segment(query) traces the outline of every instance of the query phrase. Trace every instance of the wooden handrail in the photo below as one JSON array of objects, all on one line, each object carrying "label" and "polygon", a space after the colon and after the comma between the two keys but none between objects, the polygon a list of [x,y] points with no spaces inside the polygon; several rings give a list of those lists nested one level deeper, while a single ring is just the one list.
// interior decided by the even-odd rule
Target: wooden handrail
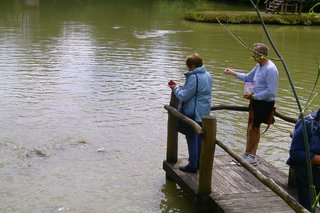
[{"label": "wooden handrail", "polygon": [[194,130],[197,134],[201,134],[202,132],[201,128],[198,123],[177,111],[177,109],[180,103],[179,99],[177,98],[173,92],[171,92],[170,104],[169,105],[165,105],[164,108],[168,110],[174,117],[184,122],[193,128]]},{"label": "wooden handrail", "polygon": [[203,133],[202,130],[201,126],[198,123],[184,115],[177,111],[175,108],[168,105],[165,105],[164,108],[170,112],[174,117],[184,122],[193,128],[196,133],[199,134]]},{"label": "wooden handrail", "polygon": [[[215,105],[211,107],[211,111],[220,110],[225,110],[242,111],[249,111],[249,108],[247,106],[243,106],[227,105]],[[292,123],[296,123],[298,119],[289,117],[280,113],[275,110],[275,116],[280,118],[285,121]]]}]

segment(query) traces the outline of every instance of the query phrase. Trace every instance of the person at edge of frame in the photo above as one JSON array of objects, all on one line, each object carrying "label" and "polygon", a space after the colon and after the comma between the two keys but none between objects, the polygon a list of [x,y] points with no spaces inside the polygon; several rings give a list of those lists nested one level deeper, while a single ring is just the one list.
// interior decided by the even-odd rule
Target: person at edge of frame
[{"label": "person at edge of frame", "polygon": [[[301,205],[310,211],[311,211],[310,187],[308,181],[308,176],[306,158],[306,154],[304,142],[304,138],[302,121],[303,120],[299,119],[296,124],[294,130],[289,152],[290,155],[288,161],[287,159],[287,164],[291,166],[294,172],[296,189],[297,189],[298,200]],[[315,187],[316,194],[320,193],[320,108],[318,110],[304,117],[305,122],[309,148],[310,153],[310,157],[312,168],[313,183]]]}]

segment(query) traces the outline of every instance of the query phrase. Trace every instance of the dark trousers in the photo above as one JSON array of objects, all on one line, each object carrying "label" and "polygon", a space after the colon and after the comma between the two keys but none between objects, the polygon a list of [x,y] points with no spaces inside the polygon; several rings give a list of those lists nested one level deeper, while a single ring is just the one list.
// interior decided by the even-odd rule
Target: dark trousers
[{"label": "dark trousers", "polygon": [[[201,145],[202,141],[201,136],[196,134],[194,131],[190,131],[186,136],[187,144],[188,148],[189,160],[189,166],[193,168],[199,168],[200,159]],[[203,124],[201,123],[197,123],[201,126]]]},{"label": "dark trousers", "polygon": [[[307,169],[306,165],[295,165],[294,168],[296,179],[296,186],[299,202],[302,206],[311,211],[311,206],[312,204],[310,198],[310,187],[308,183],[308,178]],[[318,166],[312,166],[313,179],[313,183],[315,187],[317,195],[320,191],[320,167]]]}]

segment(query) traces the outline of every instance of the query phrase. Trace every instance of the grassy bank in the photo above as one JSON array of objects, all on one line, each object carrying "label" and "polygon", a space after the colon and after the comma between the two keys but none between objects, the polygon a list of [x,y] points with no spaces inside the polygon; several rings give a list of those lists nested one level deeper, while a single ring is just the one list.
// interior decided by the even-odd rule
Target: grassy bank
[{"label": "grassy bank", "polygon": [[[185,14],[184,19],[192,21],[203,22],[217,23],[217,17],[222,23],[237,24],[260,24],[260,21],[258,17],[256,12],[229,11],[198,11],[196,12],[190,12]],[[266,24],[287,25],[308,25],[306,26],[315,25],[320,25],[320,16],[317,14],[302,13],[301,15],[295,14],[289,14],[285,15],[281,14],[273,14],[261,12],[263,19]]]}]

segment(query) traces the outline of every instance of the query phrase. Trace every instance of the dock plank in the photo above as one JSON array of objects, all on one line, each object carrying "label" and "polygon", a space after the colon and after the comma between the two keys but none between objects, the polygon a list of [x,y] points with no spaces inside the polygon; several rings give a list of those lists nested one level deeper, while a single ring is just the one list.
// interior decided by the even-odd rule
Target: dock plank
[{"label": "dock plank", "polygon": [[[210,206],[216,210],[214,211],[231,213],[244,212],[248,213],[257,212],[281,212],[285,213],[294,212],[289,205],[262,183],[248,171],[244,168],[230,163],[232,159],[229,155],[215,155],[214,159],[212,175],[211,193],[209,198]],[[173,180],[195,200],[197,199],[198,181],[198,173],[195,174],[185,173],[179,170],[179,166],[187,164],[187,159],[179,159],[177,163],[171,164],[165,161],[163,163],[163,167],[169,177]],[[294,196],[292,190],[289,190],[287,186],[287,176],[286,174],[264,160],[258,157],[259,163],[257,167],[263,174],[272,179],[288,192]]]}]

